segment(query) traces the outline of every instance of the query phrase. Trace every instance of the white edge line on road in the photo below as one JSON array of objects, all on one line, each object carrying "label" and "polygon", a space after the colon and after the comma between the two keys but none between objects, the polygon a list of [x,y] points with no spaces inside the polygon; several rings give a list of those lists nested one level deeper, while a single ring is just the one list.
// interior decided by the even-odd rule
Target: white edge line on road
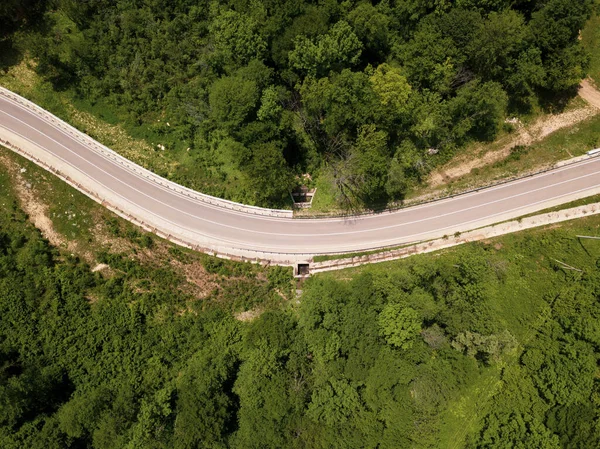
[{"label": "white edge line on road", "polygon": [[[305,249],[301,252],[290,251],[282,252],[277,247],[271,246],[261,246],[260,248],[248,247],[239,246],[240,242],[212,236],[173,222],[154,213],[140,206],[136,206],[154,216],[158,217],[166,222],[175,226],[185,231],[207,238],[212,238],[221,242],[233,245],[237,245],[233,249],[248,251],[271,252],[280,254],[297,255],[332,254],[341,253],[358,249],[355,245],[344,245],[339,247],[339,250],[323,252],[317,251],[309,251]],[[600,186],[600,185],[595,185],[590,187],[561,195],[548,199],[542,200],[485,217],[454,224],[446,227],[405,236],[400,241],[394,238],[378,241],[385,244],[377,248],[384,250],[386,246],[391,246],[395,244],[406,244],[405,240],[414,243],[411,239],[424,235],[440,233],[448,229],[453,229],[483,220],[484,219],[506,214],[522,209],[563,197],[594,189]],[[582,176],[585,177],[598,173],[598,172]],[[29,141],[31,141],[17,133],[14,133]],[[275,251],[264,251],[268,248]],[[54,155],[54,157],[61,158]]]},{"label": "white edge line on road", "polygon": [[[164,191],[177,196],[195,205],[199,205],[223,212],[260,220],[278,222],[293,222],[298,223],[298,221],[319,223],[328,222],[352,222],[385,216],[386,212],[375,214],[333,218],[297,219],[293,219],[282,217],[273,217],[240,211],[217,205],[212,204],[206,201],[188,196],[167,187],[155,181],[151,182],[129,167],[118,163],[120,168],[130,173],[140,180]],[[597,161],[593,159],[580,161],[572,165],[560,167],[555,170],[540,173],[530,177],[518,179],[511,182],[485,188],[456,196],[396,210],[387,211],[387,215],[398,215],[448,202],[456,201],[485,192],[494,191],[539,178],[577,168],[577,166],[600,161],[600,157]],[[82,142],[45,119],[34,115],[22,105],[7,96],[5,100],[27,113],[49,125],[66,137],[87,149],[110,163],[115,164],[115,161],[89,147]],[[24,122],[18,118],[4,111],[0,111],[34,130],[40,134],[53,141],[77,156],[85,160],[79,155],[41,131]],[[109,152],[144,171],[149,171],[132,162],[110,149],[105,147]],[[220,224],[179,210],[174,208],[172,209],[213,224]],[[73,127],[75,132],[79,133],[85,140],[89,139],[96,143],[95,140]],[[123,184],[149,197],[126,182],[119,181]],[[369,230],[381,230],[390,228],[396,225],[379,228],[372,228]],[[246,230],[237,227],[222,225],[237,230]],[[277,234],[282,235],[306,236],[302,234]],[[72,164],[60,158],[65,163],[76,169]],[[89,163],[99,170],[106,172],[94,164]],[[240,207],[255,207],[244,205],[240,203]],[[10,131],[24,138],[18,132]],[[179,188],[188,189],[175,183]],[[319,234],[307,234],[311,236],[318,236]],[[170,206],[157,200],[162,205]],[[171,183],[173,182],[165,179],[165,182]],[[336,234],[320,234],[323,235],[338,235]],[[159,177],[155,173],[149,172],[153,175]],[[200,195],[205,195],[198,192],[193,192]],[[261,231],[248,231],[259,233]],[[104,147],[101,143],[96,144]],[[367,230],[356,232],[367,232]],[[71,127],[66,122],[65,125]],[[338,233],[342,235],[347,233]],[[62,122],[59,118],[55,118]]]},{"label": "white edge line on road", "polygon": [[[94,164],[61,143],[39,131],[30,125],[15,117],[11,117],[54,142],[85,162],[93,166],[101,172],[134,191],[176,212],[204,222],[239,231],[263,235],[275,235],[283,237],[321,237],[345,235],[354,235],[362,233],[373,232],[402,227],[445,217],[488,206],[497,203],[505,201],[535,192],[548,189],[549,187],[542,187],[467,208],[455,210],[448,213],[411,221],[376,228],[332,233],[309,234],[295,233],[277,233],[252,230],[219,223],[179,209],[155,198],[134,187]],[[56,154],[52,153],[55,157],[96,182],[123,200],[135,206],[156,217],[188,231],[219,240],[227,241],[218,237],[208,234],[204,234],[180,224],[175,223],[156,213],[136,204],[95,178],[74,166]],[[599,174],[600,170],[592,173],[555,183],[551,187],[576,181],[580,179]],[[4,128],[37,146],[32,140],[3,125]],[[526,208],[538,203],[532,203],[509,211]],[[564,195],[544,200],[549,201]],[[10,116],[5,112],[0,110],[0,112]]]}]

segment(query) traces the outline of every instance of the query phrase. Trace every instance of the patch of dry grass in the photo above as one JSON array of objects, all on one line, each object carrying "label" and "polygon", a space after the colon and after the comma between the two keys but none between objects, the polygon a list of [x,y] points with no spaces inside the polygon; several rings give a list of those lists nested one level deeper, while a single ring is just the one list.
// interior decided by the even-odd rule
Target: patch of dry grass
[{"label": "patch of dry grass", "polygon": [[[502,180],[516,177],[548,168],[561,161],[582,155],[600,144],[600,115],[597,109],[587,107],[566,113],[569,120],[560,123],[558,127],[556,122],[549,121],[537,122],[527,131],[523,131],[511,139],[494,142],[488,146],[468,149],[462,156],[432,174],[436,179],[429,184],[413,190],[408,197],[407,203],[412,203],[485,186]],[[439,181],[440,176],[444,182]]]},{"label": "patch of dry grass", "polygon": [[101,120],[89,113],[79,110],[70,100],[67,94],[55,91],[36,74],[34,61],[25,57],[21,62],[0,73],[0,85],[36,103],[57,115],[71,125],[125,157],[138,164],[150,170],[160,173],[172,173],[178,165],[176,161],[169,159],[166,153],[154,148],[144,140],[131,137],[122,126],[110,124]]}]

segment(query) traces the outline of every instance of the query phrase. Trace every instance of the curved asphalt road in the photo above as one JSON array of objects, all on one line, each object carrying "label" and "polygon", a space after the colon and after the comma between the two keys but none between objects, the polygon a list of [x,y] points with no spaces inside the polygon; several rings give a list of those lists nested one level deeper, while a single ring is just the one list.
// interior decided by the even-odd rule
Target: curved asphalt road
[{"label": "curved asphalt road", "polygon": [[0,95],[0,136],[69,176],[102,198],[151,227],[181,239],[188,243],[228,254],[262,258],[278,262],[308,260],[312,255],[367,250],[417,241],[470,230],[600,192],[600,158],[592,158],[536,176],[452,198],[392,212],[353,218],[319,219],[298,219],[262,216],[216,206],[175,192],[116,162],[18,102]]}]

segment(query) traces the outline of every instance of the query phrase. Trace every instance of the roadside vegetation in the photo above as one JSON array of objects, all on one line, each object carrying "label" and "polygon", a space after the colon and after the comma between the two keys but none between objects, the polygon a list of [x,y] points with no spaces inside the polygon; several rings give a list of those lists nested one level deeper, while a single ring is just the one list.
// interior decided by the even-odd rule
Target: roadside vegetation
[{"label": "roadside vegetation", "polygon": [[594,82],[597,88],[600,88],[600,15],[597,11],[589,21],[584,28],[581,35],[584,48],[588,51],[590,55],[589,76]]},{"label": "roadside vegetation", "polygon": [[[268,448],[487,448],[523,446],[550,449],[593,446],[600,438],[598,359],[600,341],[598,300],[600,241],[576,239],[575,235],[599,236],[600,218],[596,216],[399,261],[315,276],[302,284],[300,296],[294,299],[289,271],[229,262],[183,250],[138,231],[69,187],[55,191],[60,182],[5,150],[0,168],[0,445],[4,448],[193,448],[197,447]],[[90,216],[102,226],[72,234],[65,244],[88,243],[81,257],[77,246],[54,247],[30,223],[36,219],[23,213],[22,187],[37,192],[39,188],[51,191],[41,202],[67,196],[54,212],[76,203],[82,226]],[[66,215],[50,214],[60,236],[72,225]]]},{"label": "roadside vegetation", "polygon": [[596,6],[596,1],[471,1],[432,3],[413,1],[353,2],[243,2],[151,1],[141,5],[127,1],[76,2],[65,0],[46,2],[9,0],[0,11],[0,20],[6,21],[2,39],[5,68],[30,57],[36,72],[51,85],[50,91],[62,91],[68,103],[112,123],[122,123],[128,134],[151,145],[140,159],[163,175],[210,194],[257,205],[289,206],[289,191],[305,172],[322,185],[325,207],[356,209],[381,206],[404,197],[411,187],[423,181],[431,169],[451,159],[456,152],[473,141],[491,141],[496,137],[507,114],[526,116],[544,110],[560,110],[587,72],[589,57],[577,36]]},{"label": "roadside vegetation", "polygon": [[[553,167],[557,162],[584,155],[588,150],[600,147],[600,114],[591,108],[577,110],[577,112],[593,111],[585,119],[573,125],[557,130],[539,140],[524,144],[500,142],[492,144],[486,148],[479,148],[460,156],[463,164],[468,166],[464,170],[459,161],[452,162],[435,170],[426,183],[408,193],[405,204],[432,197],[440,197],[488,185],[515,177]],[[503,157],[470,168],[471,162],[483,159],[485,155],[497,151],[503,152]]]},{"label": "roadside vegetation", "polygon": [[2,175],[1,187],[7,199],[0,204],[4,208],[18,207],[39,230],[44,238],[64,256],[78,258],[96,272],[107,276],[131,280],[131,287],[151,291],[155,289],[178,290],[184,293],[191,304],[199,300],[220,305],[234,314],[257,313],[267,306],[277,307],[292,297],[292,268],[266,267],[256,264],[234,262],[217,258],[179,247],[139,228],[120,218],[51,174],[7,149],[0,147],[0,171]]}]

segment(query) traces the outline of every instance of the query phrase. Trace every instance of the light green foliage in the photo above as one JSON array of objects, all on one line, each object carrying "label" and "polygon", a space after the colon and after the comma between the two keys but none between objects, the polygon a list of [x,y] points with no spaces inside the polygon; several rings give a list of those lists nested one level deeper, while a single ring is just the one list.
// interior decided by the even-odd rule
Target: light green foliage
[{"label": "light green foliage", "polygon": [[[286,315],[273,313],[266,313],[248,328],[244,339],[243,360],[233,389],[239,398],[239,428],[233,437],[233,448],[253,448],[266,447],[275,449],[286,445],[295,426],[300,425],[298,421],[303,407],[305,388],[302,381],[304,373],[293,350],[293,342],[295,335],[294,322]],[[257,427],[261,431],[257,435]]]},{"label": "light green foliage", "polygon": [[224,77],[213,84],[209,96],[209,101],[212,118],[225,128],[233,130],[238,128],[244,122],[247,117],[256,107],[259,96],[258,88],[255,82],[250,80],[245,80],[240,77]]},{"label": "light green foliage", "polygon": [[265,42],[259,32],[259,24],[250,16],[231,10],[223,10],[214,18],[209,27],[209,32],[214,40],[215,52],[215,57],[224,64],[233,64],[240,65],[248,63],[251,59],[259,59],[263,57],[267,47]]},{"label": "light green foliage", "polygon": [[532,373],[535,383],[541,394],[549,403],[564,406],[585,402],[588,398],[593,385],[592,375],[595,371],[596,362],[598,358],[593,349],[587,343],[580,341],[568,345],[562,342],[543,339],[539,342],[549,345],[552,350],[543,350],[539,347],[528,348],[523,355],[522,363]]},{"label": "light green foliage", "polygon": [[478,358],[479,360],[483,360],[489,363],[498,361],[504,353],[515,349],[516,342],[513,336],[507,330],[499,335],[490,335],[486,336],[468,331],[463,333],[458,334],[451,344],[453,348],[469,356]]},{"label": "light green foliage", "polygon": [[283,110],[281,103],[281,93],[275,86],[271,86],[264,90],[261,99],[261,104],[257,114],[258,119],[263,121],[275,119],[280,115]]},{"label": "light green foliage", "polygon": [[402,74],[400,70],[384,63],[377,67],[374,74],[369,78],[374,90],[378,97],[385,114],[382,121],[389,117],[393,119],[407,112],[408,107],[407,103],[412,90],[406,79]]},{"label": "light green foliage", "polygon": [[315,42],[303,36],[296,38],[294,50],[289,53],[290,64],[296,69],[304,71],[310,76],[314,76],[327,74],[330,69],[340,70],[345,67],[353,65],[357,63],[361,53],[362,45],[360,41],[356,36],[346,21],[340,21],[331,28],[328,33],[318,38]]},{"label": "light green foliage", "polygon": [[524,416],[518,413],[507,413],[498,418],[500,421],[493,424],[498,427],[491,428],[487,428],[484,432],[482,439],[475,447],[479,449],[489,449],[501,447],[508,447],[516,449],[527,449],[533,447],[543,449],[557,449],[561,448],[558,436],[554,434],[541,422],[534,417],[527,415]]},{"label": "light green foliage", "polygon": [[328,426],[332,426],[345,423],[350,416],[354,415],[361,406],[359,396],[355,388],[346,381],[332,380],[325,385],[314,390],[307,411],[307,415],[312,419],[323,423]]},{"label": "light green foliage", "polygon": [[535,100],[535,91],[536,87],[545,85],[546,79],[546,70],[543,66],[542,59],[542,54],[540,50],[536,48],[529,48],[521,53],[514,62],[512,73],[506,80],[506,84],[511,91],[522,95],[521,99],[516,99],[517,102],[521,102],[530,105],[534,104]]},{"label": "light green foliage", "polygon": [[227,390],[226,383],[231,381],[234,371],[235,355],[227,347],[211,342],[207,349],[198,351],[189,362],[187,368],[177,380],[177,418],[174,423],[174,430],[175,448],[213,447],[218,446],[223,437],[223,429],[226,425],[229,418],[227,411],[232,405],[234,398]]},{"label": "light green foliage", "polygon": [[391,303],[386,305],[380,314],[378,321],[381,329],[381,333],[389,344],[400,349],[408,349],[412,346],[414,339],[421,329],[421,321],[418,313],[413,309],[400,304]]}]

